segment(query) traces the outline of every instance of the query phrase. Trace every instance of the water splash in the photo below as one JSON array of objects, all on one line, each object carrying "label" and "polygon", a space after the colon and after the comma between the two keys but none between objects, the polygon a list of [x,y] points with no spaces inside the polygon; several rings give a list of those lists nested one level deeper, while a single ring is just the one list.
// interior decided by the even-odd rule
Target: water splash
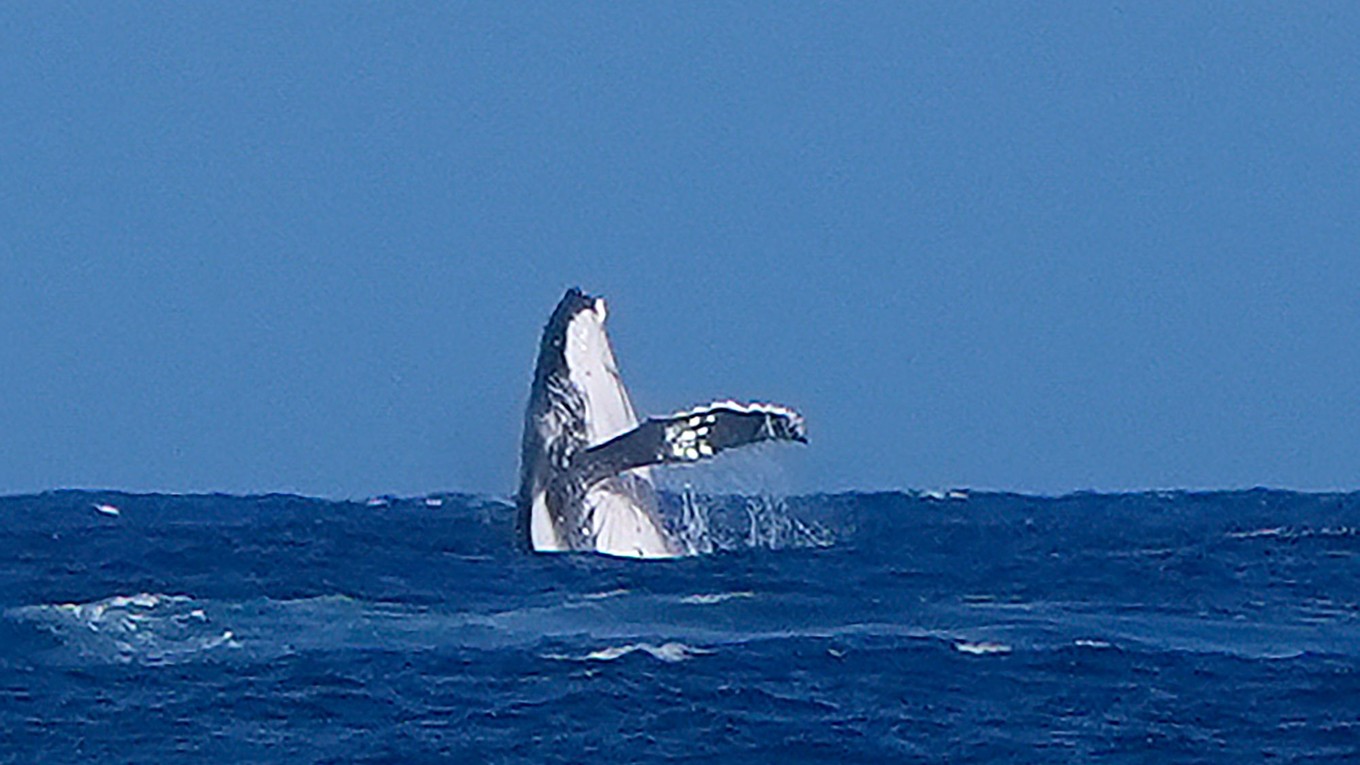
[{"label": "water splash", "polygon": [[813,522],[800,520],[792,515],[785,499],[766,496],[746,497],[746,512],[749,522],[747,546],[753,548],[779,549],[817,547],[828,547],[834,544],[834,535],[828,530]]},{"label": "water splash", "polygon": [[674,537],[688,555],[703,555],[710,554],[715,550],[707,506],[696,496],[691,485],[686,484],[681,495],[681,506],[674,530]]},{"label": "water splash", "polygon": [[726,550],[753,549],[768,549],[772,550],[832,546],[835,542],[835,534],[829,529],[809,519],[798,518],[784,497],[765,494],[752,496],[700,494],[687,484],[677,496],[670,497],[674,506],[668,516],[671,532],[688,555],[703,555]]}]

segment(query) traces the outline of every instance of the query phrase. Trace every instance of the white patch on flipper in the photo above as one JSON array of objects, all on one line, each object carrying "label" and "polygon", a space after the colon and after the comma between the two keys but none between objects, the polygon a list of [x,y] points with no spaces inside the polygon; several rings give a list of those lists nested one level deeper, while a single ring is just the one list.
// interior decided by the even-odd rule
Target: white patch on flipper
[{"label": "white patch on flipper", "polygon": [[[801,438],[805,437],[806,427],[803,416],[791,408],[777,404],[757,402],[743,403],[732,400],[720,400],[673,413],[667,419],[687,419],[693,427],[698,425],[700,420],[710,424],[715,423],[717,419],[715,412],[724,410],[742,414],[758,413],[785,420],[789,423],[789,428]],[[771,423],[766,421],[766,436],[771,437],[775,434],[770,431]]]},{"label": "white patch on flipper", "polygon": [[676,458],[693,461],[698,460],[702,456],[712,456],[716,452],[706,437],[710,430],[707,426],[700,426],[701,418],[694,417],[684,424],[673,424],[667,427],[665,438],[670,445],[671,455]]},{"label": "white patch on flipper", "polygon": [[740,413],[763,413],[776,415],[802,421],[802,416],[791,408],[777,404],[757,402],[745,403],[727,399],[696,406],[690,409],[673,413],[670,417],[675,418],[691,417],[697,415],[706,415],[705,420],[710,423],[716,422],[716,416],[711,413],[715,410],[728,410]]}]

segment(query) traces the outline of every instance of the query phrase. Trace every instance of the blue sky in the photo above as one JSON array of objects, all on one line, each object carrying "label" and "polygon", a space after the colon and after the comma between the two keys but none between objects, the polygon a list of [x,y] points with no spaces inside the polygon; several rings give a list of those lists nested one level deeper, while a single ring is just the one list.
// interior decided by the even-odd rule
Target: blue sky
[{"label": "blue sky", "polygon": [[329,496],[513,491],[524,402],[540,329],[563,289],[576,284],[610,299],[614,345],[637,404],[656,413],[724,396],[784,401],[807,413],[812,445],[784,456],[792,490],[968,486],[1047,492],[1164,487],[1360,487],[1360,12],[1355,4],[1103,3],[738,4],[176,4],[24,3],[0,8],[0,425],[0,494],[78,486],[170,491],[292,491]]}]

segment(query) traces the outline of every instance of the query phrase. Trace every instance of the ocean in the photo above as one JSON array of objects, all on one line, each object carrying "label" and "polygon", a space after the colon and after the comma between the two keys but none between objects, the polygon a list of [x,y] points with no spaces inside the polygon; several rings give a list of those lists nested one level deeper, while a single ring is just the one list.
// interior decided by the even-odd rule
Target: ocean
[{"label": "ocean", "polygon": [[516,549],[512,508],[501,498],[451,494],[342,503],[296,496],[171,495],[68,491],[0,498],[0,763],[761,762],[1126,763],[1360,762],[1360,495],[1258,491],[1080,494],[1052,497],[980,492],[851,493],[784,498],[666,495],[667,510],[705,554],[659,563],[588,555],[532,555]]}]

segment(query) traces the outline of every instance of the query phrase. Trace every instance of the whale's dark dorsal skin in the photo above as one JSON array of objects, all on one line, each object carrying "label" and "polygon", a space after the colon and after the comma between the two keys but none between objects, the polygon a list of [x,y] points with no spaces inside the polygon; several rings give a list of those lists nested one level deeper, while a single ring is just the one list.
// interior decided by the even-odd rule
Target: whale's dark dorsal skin
[{"label": "whale's dark dorsal skin", "polygon": [[807,441],[802,417],[784,406],[721,401],[639,423],[621,379],[604,326],[606,311],[604,301],[572,288],[561,300],[544,330],[526,414],[521,461],[521,481],[517,498],[519,534],[525,548],[540,552],[589,551],[628,557],[673,557],[687,553],[662,524],[648,470],[649,466],[697,462],[732,448],[767,440]]}]

